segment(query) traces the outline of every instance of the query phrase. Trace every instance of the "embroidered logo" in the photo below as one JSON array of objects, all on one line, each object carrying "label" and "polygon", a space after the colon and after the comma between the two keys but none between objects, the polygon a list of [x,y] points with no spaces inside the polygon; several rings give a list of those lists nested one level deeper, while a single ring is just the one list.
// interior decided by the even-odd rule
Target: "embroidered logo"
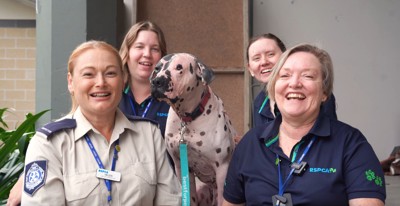
[{"label": "embroidered logo", "polygon": [[336,173],[336,168],[309,168],[309,171],[313,173]]},{"label": "embroidered logo", "polygon": [[381,177],[375,175],[375,171],[374,173],[372,170],[368,170],[365,172],[366,178],[369,181],[374,181],[375,184],[382,187],[383,183],[383,181]]},{"label": "embroidered logo", "polygon": [[44,185],[46,177],[47,167],[47,161],[45,160],[41,160],[39,161],[35,161],[30,163],[26,165],[25,182],[24,187],[24,191],[28,194],[32,196],[36,191]]},{"label": "embroidered logo", "polygon": [[168,117],[168,113],[165,113],[157,112],[157,116],[162,117]]}]

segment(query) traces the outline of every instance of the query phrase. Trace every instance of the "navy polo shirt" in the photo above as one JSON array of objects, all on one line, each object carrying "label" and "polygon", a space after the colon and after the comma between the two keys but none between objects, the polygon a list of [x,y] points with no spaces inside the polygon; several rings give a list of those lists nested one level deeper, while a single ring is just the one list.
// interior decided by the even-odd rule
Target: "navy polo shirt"
[{"label": "navy polo shirt", "polygon": [[[150,119],[155,121],[159,124],[162,135],[164,137],[168,112],[170,107],[166,102],[160,101],[151,97],[147,98],[142,104],[138,104],[135,100],[131,91],[130,89],[127,93],[124,92],[121,100],[119,104],[119,107],[122,112],[126,115],[139,116],[141,117],[150,101],[151,101],[151,104],[146,114],[145,118]],[[133,107],[132,105],[133,102]]]},{"label": "navy polo shirt", "polygon": [[[270,108],[270,104],[269,99],[264,103],[266,99],[266,91],[262,90],[257,96],[254,100],[253,105],[253,127],[259,126],[271,121],[274,119],[274,115],[271,113]],[[337,119],[336,108],[336,103],[335,98],[333,94],[331,94],[331,96],[322,104],[321,111],[330,117],[330,118]],[[280,111],[275,107],[276,111],[275,112],[276,114]]]},{"label": "navy polo shirt", "polygon": [[[295,161],[300,157],[310,140],[315,136],[315,141],[302,161],[307,162],[309,167],[302,176],[292,176],[284,193],[291,193],[293,205],[326,206],[348,205],[349,199],[358,198],[377,198],[384,201],[386,197],[384,175],[376,155],[364,136],[359,130],[339,121],[320,114],[316,122],[308,134],[297,144],[300,144]],[[281,115],[274,120],[261,127],[253,128],[244,136],[235,149],[227,174],[224,190],[224,198],[228,201],[235,204],[246,203],[246,205],[272,205],[272,196],[278,194],[279,187],[278,178],[278,169],[276,161],[278,154],[280,161],[282,179],[283,183],[290,172],[291,158],[296,154],[292,149],[291,157],[287,157],[278,145],[278,141],[273,142],[272,139],[278,135]],[[267,147],[268,142],[272,143]]]},{"label": "navy polo shirt", "polygon": [[271,121],[275,118],[270,109],[270,101],[268,98],[263,107],[263,104],[266,99],[266,94],[265,90],[262,90],[257,96],[254,100],[253,105],[253,126],[256,127],[256,126],[264,124]]}]

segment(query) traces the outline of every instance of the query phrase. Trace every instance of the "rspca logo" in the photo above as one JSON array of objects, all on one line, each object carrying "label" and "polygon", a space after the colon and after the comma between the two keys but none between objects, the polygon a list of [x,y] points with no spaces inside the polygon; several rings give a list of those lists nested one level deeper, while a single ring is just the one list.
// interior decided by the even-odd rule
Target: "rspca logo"
[{"label": "rspca logo", "polygon": [[168,113],[165,113],[157,112],[157,116],[162,117],[168,117]]},{"label": "rspca logo", "polygon": [[336,168],[309,168],[309,171],[312,173],[336,173]]},{"label": "rspca logo", "polygon": [[108,170],[102,169],[98,169],[99,172],[106,174],[108,174]]}]

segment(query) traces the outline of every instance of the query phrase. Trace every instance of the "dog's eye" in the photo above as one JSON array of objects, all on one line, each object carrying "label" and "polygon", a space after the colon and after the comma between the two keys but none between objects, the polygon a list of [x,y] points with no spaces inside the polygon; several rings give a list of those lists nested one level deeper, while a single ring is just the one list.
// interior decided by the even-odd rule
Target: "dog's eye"
[{"label": "dog's eye", "polygon": [[161,66],[156,66],[150,76],[150,80],[155,78],[157,74],[157,73],[161,71]]},{"label": "dog's eye", "polygon": [[176,71],[177,70],[179,71],[183,69],[183,66],[180,64],[179,63],[176,67]]}]

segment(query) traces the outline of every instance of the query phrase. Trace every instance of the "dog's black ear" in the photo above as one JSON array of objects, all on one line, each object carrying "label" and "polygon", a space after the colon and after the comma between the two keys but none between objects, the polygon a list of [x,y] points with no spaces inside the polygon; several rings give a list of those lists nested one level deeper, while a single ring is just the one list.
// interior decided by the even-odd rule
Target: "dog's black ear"
[{"label": "dog's black ear", "polygon": [[198,67],[200,68],[202,78],[202,82],[203,82],[207,85],[211,83],[214,79],[215,78],[214,71],[201,62],[197,60]]}]

